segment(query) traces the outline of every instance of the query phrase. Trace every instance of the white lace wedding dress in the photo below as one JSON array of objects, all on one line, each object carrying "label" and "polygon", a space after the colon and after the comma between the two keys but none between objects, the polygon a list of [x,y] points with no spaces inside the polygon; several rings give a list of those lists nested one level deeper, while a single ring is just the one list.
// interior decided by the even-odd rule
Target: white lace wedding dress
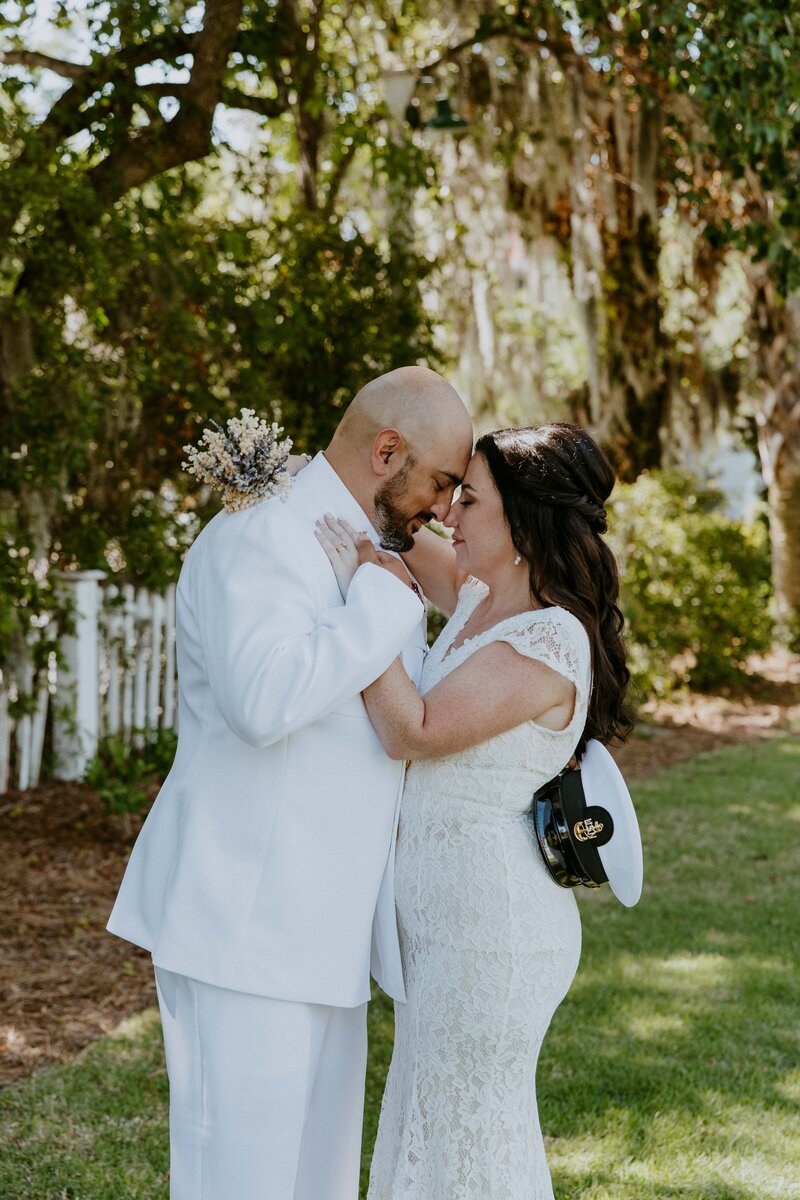
[{"label": "white lace wedding dress", "polygon": [[566,766],[584,728],[591,681],[589,641],[581,623],[558,606],[511,617],[447,653],[487,588],[472,578],[462,588],[455,613],[428,654],[421,681],[423,695],[479,648],[502,639],[522,654],[544,662],[576,684],[576,705],[569,726],[558,733],[529,722],[459,754],[411,763],[402,804],[396,871],[396,889],[408,1002],[395,1005],[395,1042],[372,1164],[368,1200],[552,1200],[553,1194],[538,1117],[535,1090],[536,1060],[552,1015],[570,986],[580,957],[580,921],[573,893],[556,885],[546,872],[526,816],[533,792]]}]

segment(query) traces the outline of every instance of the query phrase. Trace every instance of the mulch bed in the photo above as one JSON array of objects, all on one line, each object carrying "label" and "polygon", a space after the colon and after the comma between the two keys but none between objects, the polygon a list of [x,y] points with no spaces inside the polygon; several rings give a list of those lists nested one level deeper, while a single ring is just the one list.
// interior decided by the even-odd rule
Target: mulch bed
[{"label": "mulch bed", "polygon": [[[21,1078],[33,1070],[74,1053],[130,1015],[156,1002],[150,956],[105,931],[105,924],[124,869],[125,860],[141,823],[103,815],[96,794],[84,784],[49,783],[31,791],[0,796],[0,939],[3,949],[0,971],[0,1085]],[[648,776],[664,767],[719,747],[786,730],[800,731],[800,659],[780,655],[753,664],[761,673],[743,698],[689,696],[676,702],[648,704],[638,734],[616,756],[629,781]]]},{"label": "mulch bed", "polygon": [[[3,949],[0,970],[0,1083],[6,1083],[78,1050],[135,1012],[155,1002],[152,965],[146,953],[104,931],[133,837],[125,835],[120,818],[103,816],[96,793],[85,784],[52,783],[28,791],[6,794],[0,809],[0,858],[4,865],[0,882],[0,939]],[[140,820],[131,825],[133,836],[140,826]]]},{"label": "mulch bed", "polygon": [[613,752],[627,780],[643,778],[669,766],[721,747],[785,732],[800,733],[800,656],[776,652],[769,655],[754,657],[749,665],[752,673],[746,692],[729,695],[708,695],[690,692],[664,701],[652,701],[643,706],[635,735],[628,744]]}]

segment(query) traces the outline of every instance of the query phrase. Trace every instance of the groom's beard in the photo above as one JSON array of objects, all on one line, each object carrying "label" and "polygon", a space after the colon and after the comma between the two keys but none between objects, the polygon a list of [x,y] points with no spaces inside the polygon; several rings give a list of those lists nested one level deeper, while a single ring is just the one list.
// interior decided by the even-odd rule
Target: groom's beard
[{"label": "groom's beard", "polygon": [[374,503],[377,532],[380,536],[380,544],[383,549],[401,553],[411,550],[414,545],[414,538],[408,526],[415,519],[425,523],[433,519],[433,513],[420,513],[408,514],[402,506],[407,482],[414,464],[410,458],[395,476],[380,487],[376,493]]}]

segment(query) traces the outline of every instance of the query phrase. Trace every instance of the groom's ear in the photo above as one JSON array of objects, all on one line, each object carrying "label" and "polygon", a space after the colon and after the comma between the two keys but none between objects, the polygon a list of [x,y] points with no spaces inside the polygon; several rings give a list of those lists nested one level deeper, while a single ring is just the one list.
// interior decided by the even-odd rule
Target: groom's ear
[{"label": "groom's ear", "polygon": [[405,440],[400,432],[393,428],[388,428],[379,431],[375,436],[372,444],[371,463],[374,473],[382,477],[392,473],[393,464],[392,460],[398,455],[402,455],[405,445]]}]

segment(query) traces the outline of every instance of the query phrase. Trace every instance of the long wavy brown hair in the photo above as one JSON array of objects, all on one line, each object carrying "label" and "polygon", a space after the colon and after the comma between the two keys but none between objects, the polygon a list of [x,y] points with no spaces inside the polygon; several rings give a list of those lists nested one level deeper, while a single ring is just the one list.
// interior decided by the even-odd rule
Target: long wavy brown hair
[{"label": "long wavy brown hair", "polygon": [[593,682],[586,723],[577,752],[582,755],[588,738],[596,738],[605,744],[624,741],[633,727],[633,717],[625,698],[630,679],[623,636],[624,618],[619,606],[619,577],[615,557],[601,535],[607,531],[606,502],[614,487],[615,475],[606,455],[586,431],[571,424],[555,423],[533,428],[511,428],[488,433],[478,440],[475,451],[483,454],[500,495],[514,545],[529,567],[531,594],[541,606],[559,605],[577,617],[585,627],[591,645]]}]

